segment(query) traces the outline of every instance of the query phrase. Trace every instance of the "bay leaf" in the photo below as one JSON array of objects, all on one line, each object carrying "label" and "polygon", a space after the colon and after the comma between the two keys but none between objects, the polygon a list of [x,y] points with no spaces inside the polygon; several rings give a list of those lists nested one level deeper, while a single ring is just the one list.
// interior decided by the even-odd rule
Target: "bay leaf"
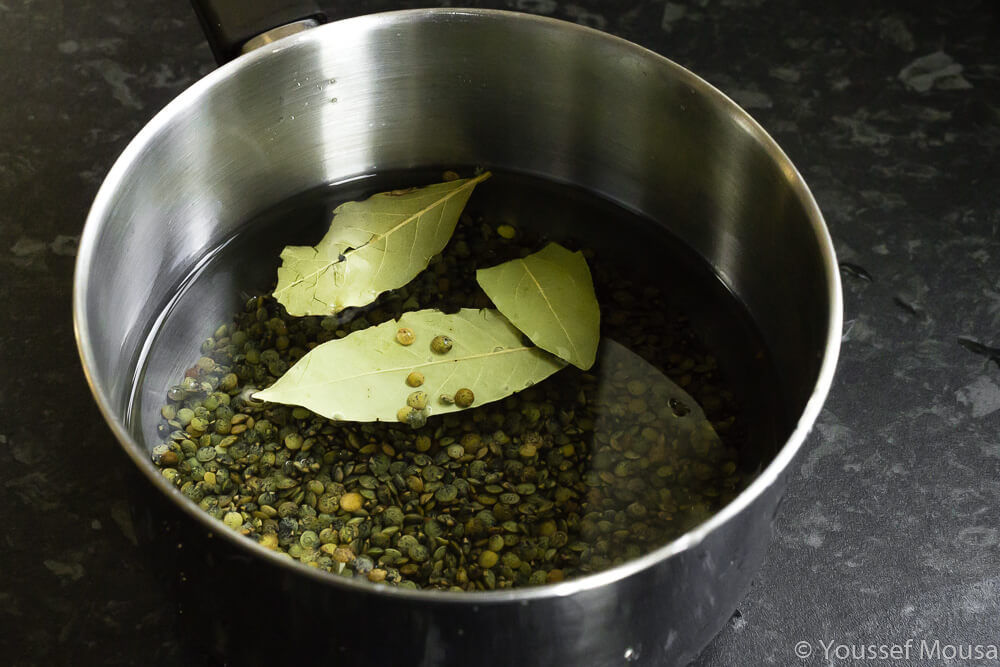
[{"label": "bay leaf", "polygon": [[[721,440],[703,409],[691,395],[659,369],[625,346],[606,337],[600,344],[601,349],[596,374],[602,380],[597,386],[598,393],[594,401],[595,405],[620,405],[635,396],[640,396],[649,409],[657,412],[658,419],[648,424],[663,435],[665,441],[691,448],[695,451],[722,447]],[[623,423],[633,421],[636,415],[626,414],[620,418]],[[623,378],[621,383],[612,381],[613,378]]]},{"label": "bay leaf", "polygon": [[475,186],[490,177],[489,171],[477,177],[376,194],[366,200],[346,202],[335,209],[330,229],[316,246],[286,246],[281,254],[282,263],[273,295],[294,316],[333,314],[348,307],[368,305],[383,292],[405,285],[426,267],[432,257],[443,250],[453,234],[457,221]]},{"label": "bay leaf", "polygon": [[595,360],[600,334],[600,313],[588,265],[581,252],[573,252],[555,243],[550,243],[541,250],[529,256],[477,271],[476,280],[499,311],[531,339],[533,343],[584,370],[590,369]]},{"label": "bay leaf", "polygon": [[[491,309],[463,309],[454,315],[429,309],[405,313],[397,320],[359,330],[341,339],[331,340],[311,350],[270,387],[253,395],[255,399],[305,407],[328,418],[349,421],[395,421],[398,410],[405,405],[408,395],[417,389],[406,385],[406,378],[413,370],[424,374],[424,383],[418,389],[428,394],[430,415],[452,412],[462,408],[440,402],[439,395],[453,396],[458,389],[470,388],[475,396],[473,407],[496,401],[541,381],[566,365],[562,360],[538,348],[523,345],[519,331],[500,313]],[[443,354],[432,352],[430,341],[439,334],[449,336],[453,342],[452,350]],[[396,331],[402,327],[410,328],[416,336],[413,344],[405,346],[396,341]]]}]

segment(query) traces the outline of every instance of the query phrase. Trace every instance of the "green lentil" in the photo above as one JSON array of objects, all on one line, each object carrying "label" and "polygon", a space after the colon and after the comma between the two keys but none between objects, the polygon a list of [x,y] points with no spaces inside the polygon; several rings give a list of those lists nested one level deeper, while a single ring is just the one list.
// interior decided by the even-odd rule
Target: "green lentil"
[{"label": "green lentil", "polygon": [[416,412],[413,407],[407,405],[399,409],[397,413],[397,420],[402,423],[408,423],[412,417]]},{"label": "green lentil", "polygon": [[[165,478],[208,512],[264,546],[342,576],[356,576],[385,585],[456,590],[486,590],[553,583],[606,568],[664,544],[735,497],[745,483],[736,454],[742,433],[734,399],[722,386],[717,362],[698,348],[684,320],[670,318],[661,295],[608,276],[598,263],[591,267],[597,285],[619,285],[602,297],[602,326],[614,338],[669,374],[695,398],[723,436],[721,443],[696,431],[688,439],[662,435],[661,420],[689,413],[691,409],[660,391],[656,378],[625,370],[599,371],[600,378],[568,367],[544,383],[497,402],[478,405],[471,386],[432,400],[472,409],[463,414],[426,415],[431,396],[400,389],[401,424],[330,422],[301,407],[269,405],[249,398],[248,389],[268,386],[316,344],[399,317],[403,311],[426,307],[489,306],[475,283],[474,272],[485,252],[503,261],[530,251],[531,231],[462,222],[450,247],[412,284],[360,314],[310,318],[290,318],[271,297],[255,297],[233,323],[219,327],[185,377],[166,391],[164,442],[150,453]],[[421,372],[412,371],[404,383],[414,389],[427,383]],[[447,354],[451,345],[431,342],[435,354]],[[418,332],[425,341],[435,332]]]},{"label": "green lentil", "polygon": [[453,341],[449,336],[443,335],[437,335],[431,341],[430,346],[432,351],[438,354],[444,354],[450,351],[453,346]]},{"label": "green lentil", "polygon": [[502,238],[506,240],[511,240],[515,238],[516,234],[516,229],[512,225],[506,224],[501,224],[496,229],[497,234]]},{"label": "green lentil", "polygon": [[416,338],[415,333],[410,329],[405,327],[397,329],[396,339],[401,345],[408,346],[414,342]]},{"label": "green lentil", "polygon": [[465,408],[470,407],[473,403],[475,399],[473,391],[468,388],[461,388],[454,394],[454,402],[458,407]]},{"label": "green lentil", "polygon": [[204,463],[214,460],[216,457],[216,451],[214,447],[203,447],[197,450],[196,457],[199,462]]},{"label": "green lentil", "polygon": [[482,568],[487,569],[494,567],[497,563],[499,559],[499,555],[495,552],[490,550],[486,550],[481,553],[478,559],[478,563]]},{"label": "green lentil", "polygon": [[348,493],[340,498],[340,508],[346,512],[357,512],[362,506],[364,501],[362,496],[360,494],[352,492],[353,493]]},{"label": "green lentil", "polygon": [[194,411],[189,408],[182,408],[176,412],[176,419],[182,426],[186,426],[191,423],[191,422],[194,417]]},{"label": "green lentil", "polygon": [[407,405],[415,410],[422,410],[427,407],[428,397],[426,392],[422,391],[414,391],[407,398]]},{"label": "green lentil", "polygon": [[[168,400],[173,401],[182,401],[187,397],[188,393],[183,387],[179,386],[174,386],[169,388],[167,392],[167,396]],[[170,419],[171,418],[163,417],[166,419]]]}]

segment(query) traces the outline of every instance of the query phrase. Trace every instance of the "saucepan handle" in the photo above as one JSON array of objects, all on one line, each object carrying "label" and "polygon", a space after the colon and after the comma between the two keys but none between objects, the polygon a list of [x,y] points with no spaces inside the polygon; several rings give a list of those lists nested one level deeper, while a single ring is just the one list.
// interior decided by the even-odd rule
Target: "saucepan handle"
[{"label": "saucepan handle", "polygon": [[202,26],[217,62],[221,65],[237,57],[241,54],[264,45],[277,39],[326,22],[326,15],[313,0],[190,0]]}]

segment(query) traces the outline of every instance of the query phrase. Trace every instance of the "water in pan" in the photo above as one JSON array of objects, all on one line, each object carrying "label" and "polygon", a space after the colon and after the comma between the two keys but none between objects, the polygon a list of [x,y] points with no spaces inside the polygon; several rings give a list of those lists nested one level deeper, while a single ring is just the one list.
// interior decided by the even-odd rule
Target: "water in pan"
[{"label": "water in pan", "polygon": [[[409,587],[478,590],[541,584],[606,569],[669,542],[731,500],[787,434],[767,351],[744,308],[701,260],[658,225],[588,193],[533,178],[501,173],[478,186],[446,250],[407,287],[382,296],[374,305],[332,317],[292,318],[269,295],[282,246],[315,244],[325,231],[334,205],[379,191],[439,181],[440,171],[385,173],[303,194],[256,217],[199,263],[165,306],[145,345],[130,407],[130,429],[148,445],[161,469],[193,502],[253,540],[336,574]],[[395,317],[416,307],[445,309],[490,305],[474,280],[474,271],[540,248],[548,239],[585,252],[603,315],[598,361],[588,373],[569,366],[537,386],[495,403],[431,419],[417,431],[401,424],[330,422],[303,409],[245,401],[245,387],[266,387],[310,346]]]}]

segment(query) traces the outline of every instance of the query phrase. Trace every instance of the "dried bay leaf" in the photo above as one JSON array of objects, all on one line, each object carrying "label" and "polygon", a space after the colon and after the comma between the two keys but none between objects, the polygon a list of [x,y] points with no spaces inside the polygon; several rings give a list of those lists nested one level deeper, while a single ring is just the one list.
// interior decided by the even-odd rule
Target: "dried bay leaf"
[{"label": "dried bay leaf", "polygon": [[595,361],[600,334],[600,313],[590,272],[582,253],[570,251],[555,243],[550,243],[540,251],[526,257],[477,271],[477,281],[499,311],[530,338],[533,343],[584,370],[589,369]]},{"label": "dried bay leaf", "polygon": [[[470,388],[475,394],[474,407],[498,400],[539,382],[566,365],[563,361],[536,347],[524,346],[520,333],[503,315],[492,309],[464,309],[452,315],[435,310],[406,312],[399,320],[360,330],[340,339],[329,341],[311,350],[270,387],[254,394],[254,398],[277,403],[302,406],[331,419],[351,421],[395,421],[397,413],[415,389],[406,384],[406,378],[413,370],[424,374],[424,384],[418,388],[429,395],[430,416],[462,409],[440,402],[439,395],[452,396],[459,388]],[[430,347],[431,340],[438,335],[450,336],[453,348],[445,354],[434,353]],[[396,331],[402,327],[411,328],[417,339],[406,347],[396,342]]]},{"label": "dried bay leaf", "polygon": [[418,188],[379,193],[366,200],[347,202],[337,207],[328,232],[316,246],[287,246],[281,253],[282,265],[278,270],[278,281],[273,296],[294,316],[333,314],[348,307],[368,305],[383,292],[406,285],[428,265],[430,259],[447,245],[462,211],[475,186],[490,176],[488,171],[474,178],[451,181]]},{"label": "dried bay leaf", "polygon": [[[594,402],[598,405],[620,405],[631,396],[641,396],[650,409],[658,412],[658,419],[649,425],[660,431],[666,442],[675,442],[690,447],[695,451],[722,447],[722,442],[703,409],[692,396],[659,369],[625,346],[606,337],[601,343],[601,351],[597,373],[600,378],[625,378],[628,385],[624,387],[611,381],[603,381],[598,384],[598,394]],[[620,419],[631,420],[635,415],[626,415]]]}]

